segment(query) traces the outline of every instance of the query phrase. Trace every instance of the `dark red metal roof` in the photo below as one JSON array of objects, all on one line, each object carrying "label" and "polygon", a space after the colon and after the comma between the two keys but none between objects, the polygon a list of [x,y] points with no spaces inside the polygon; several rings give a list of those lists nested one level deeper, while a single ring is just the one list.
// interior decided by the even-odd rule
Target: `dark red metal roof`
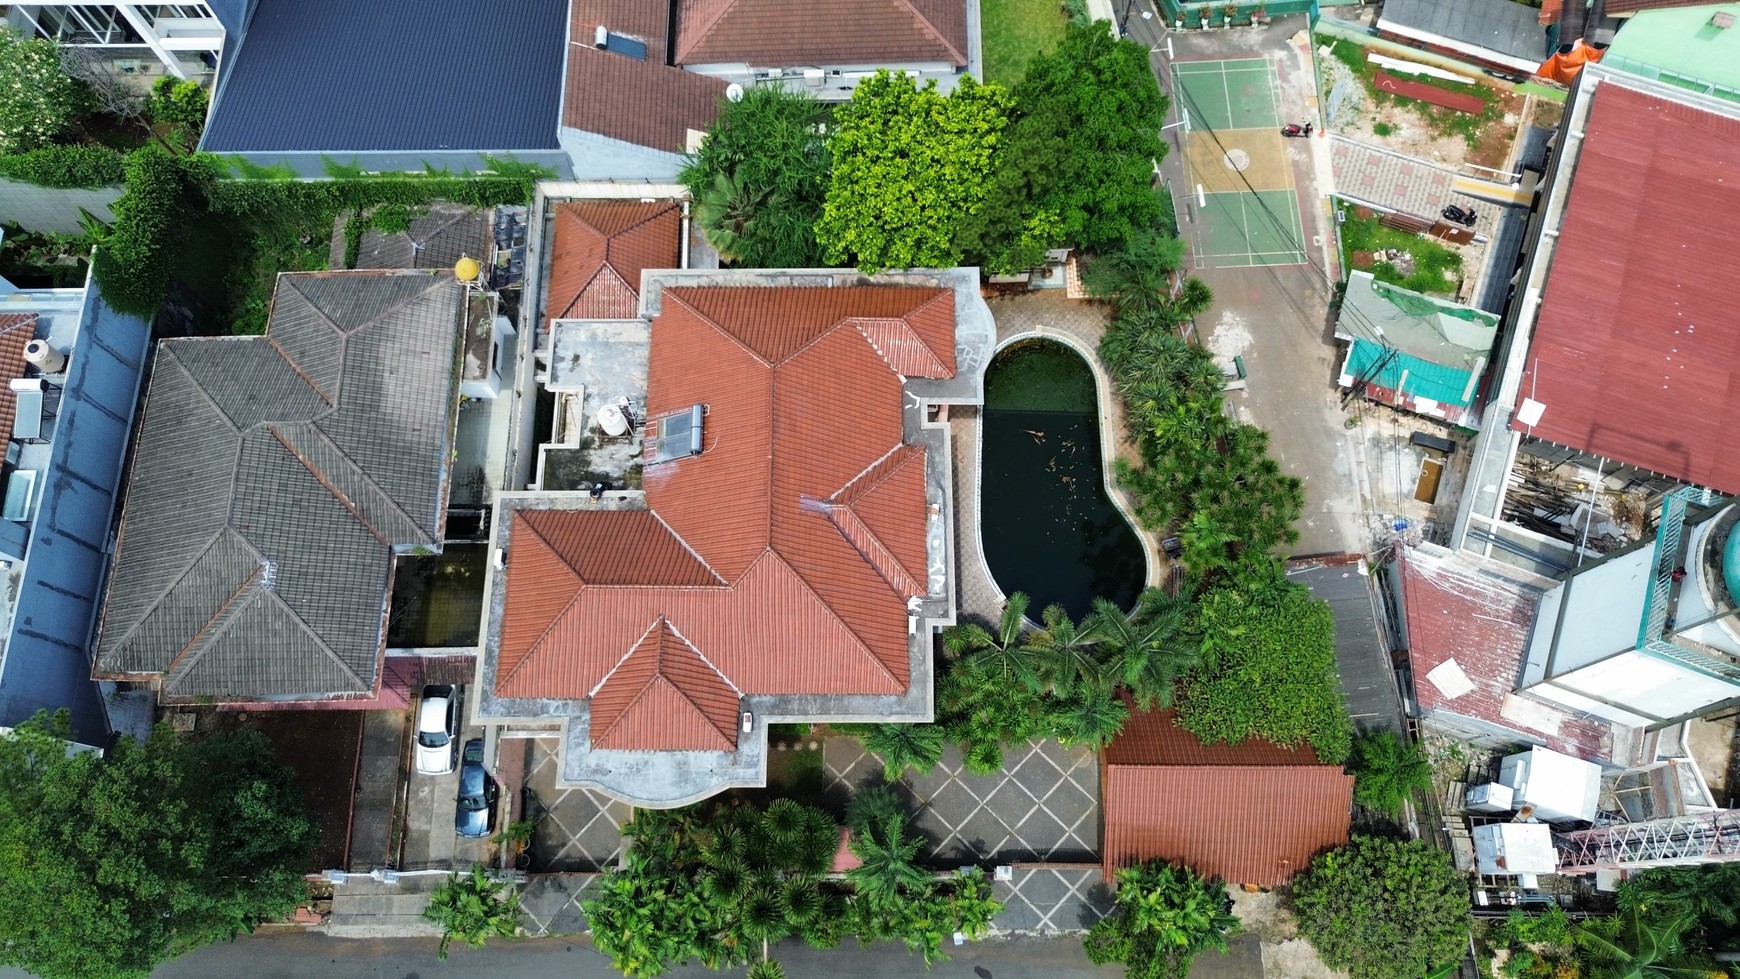
[{"label": "dark red metal roof", "polygon": [[1643,94],[1609,81],[1595,89],[1533,336],[1520,393],[1546,406],[1539,424],[1512,426],[1545,439],[1728,493],[1740,492],[1740,453],[1733,452],[1733,418],[1740,413],[1740,304],[1733,285],[1734,225],[1740,218],[1740,121]]}]

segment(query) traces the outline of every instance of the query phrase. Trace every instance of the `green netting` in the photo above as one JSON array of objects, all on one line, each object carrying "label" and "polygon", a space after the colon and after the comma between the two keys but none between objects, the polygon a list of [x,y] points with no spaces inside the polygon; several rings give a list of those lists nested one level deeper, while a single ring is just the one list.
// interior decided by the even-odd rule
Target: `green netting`
[{"label": "green netting", "polygon": [[1441,302],[1422,295],[1374,281],[1371,286],[1375,294],[1388,301],[1411,317],[1424,318],[1439,314],[1471,322],[1486,322],[1486,316],[1476,309]]}]

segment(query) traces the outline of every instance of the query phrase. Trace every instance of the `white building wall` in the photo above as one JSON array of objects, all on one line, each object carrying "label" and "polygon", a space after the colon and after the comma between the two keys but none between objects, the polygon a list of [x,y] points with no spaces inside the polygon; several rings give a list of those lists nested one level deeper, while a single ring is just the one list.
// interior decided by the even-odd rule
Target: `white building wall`
[{"label": "white building wall", "polygon": [[1633,650],[1577,669],[1527,688],[1527,692],[1570,708],[1629,726],[1647,726],[1658,721],[1692,713],[1740,695],[1740,686],[1682,665]]}]

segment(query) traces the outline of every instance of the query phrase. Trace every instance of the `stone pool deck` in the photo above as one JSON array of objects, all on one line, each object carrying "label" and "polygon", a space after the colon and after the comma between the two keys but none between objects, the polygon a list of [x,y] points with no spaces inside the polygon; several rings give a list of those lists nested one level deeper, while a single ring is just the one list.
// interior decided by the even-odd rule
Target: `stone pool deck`
[{"label": "stone pool deck", "polygon": [[[1095,353],[1107,323],[1107,311],[1100,305],[1064,297],[1058,290],[987,300],[996,323],[998,348],[1023,338],[1047,338],[1067,344],[1083,355],[1095,375],[1101,427],[1102,469],[1105,475],[1107,493],[1129,521],[1145,551],[1148,569],[1147,586],[1163,585],[1169,578],[1171,563],[1160,550],[1157,536],[1137,525],[1130,496],[1115,484],[1111,465],[1116,458],[1138,459],[1128,436],[1124,407]],[[950,413],[953,485],[956,504],[955,542],[958,615],[996,622],[1006,599],[986,566],[980,539],[979,480],[981,409],[956,407]]]}]

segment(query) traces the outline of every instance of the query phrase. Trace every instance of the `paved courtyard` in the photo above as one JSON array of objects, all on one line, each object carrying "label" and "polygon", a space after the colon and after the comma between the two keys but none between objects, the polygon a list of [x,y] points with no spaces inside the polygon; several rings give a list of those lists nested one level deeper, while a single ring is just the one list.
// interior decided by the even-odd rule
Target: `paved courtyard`
[{"label": "paved courtyard", "polygon": [[594,896],[598,887],[599,876],[591,873],[551,873],[532,876],[520,892],[520,922],[529,936],[537,937],[580,934],[588,929],[581,902]]},{"label": "paved courtyard", "polygon": [[[1024,747],[1005,748],[1005,770],[994,776],[976,776],[965,772],[959,750],[950,744],[938,765],[927,775],[908,772],[897,784],[910,798],[915,810],[914,825],[933,842],[932,861],[940,865],[1032,861],[1097,861],[1101,839],[1099,776],[1096,755],[1085,748],[1066,748],[1055,742],[1038,741]],[[853,738],[828,739],[824,747],[824,762],[832,786],[848,792],[883,779],[882,764]]]},{"label": "paved courtyard", "polygon": [[516,782],[531,790],[532,805],[517,818],[535,820],[536,827],[530,849],[534,873],[565,873],[597,871],[614,865],[622,844],[621,826],[633,815],[629,805],[592,789],[558,788],[556,782],[559,767],[556,752],[557,740],[553,739],[518,739],[505,742],[502,749],[503,767],[507,768],[509,751],[525,750],[525,778]]},{"label": "paved courtyard", "polygon": [[1040,935],[1050,935],[1086,930],[1112,910],[1113,890],[1104,883],[1102,868],[1098,864],[1019,865],[1012,868],[1012,880],[994,882],[993,896],[1006,905],[993,924],[1000,931]]}]

